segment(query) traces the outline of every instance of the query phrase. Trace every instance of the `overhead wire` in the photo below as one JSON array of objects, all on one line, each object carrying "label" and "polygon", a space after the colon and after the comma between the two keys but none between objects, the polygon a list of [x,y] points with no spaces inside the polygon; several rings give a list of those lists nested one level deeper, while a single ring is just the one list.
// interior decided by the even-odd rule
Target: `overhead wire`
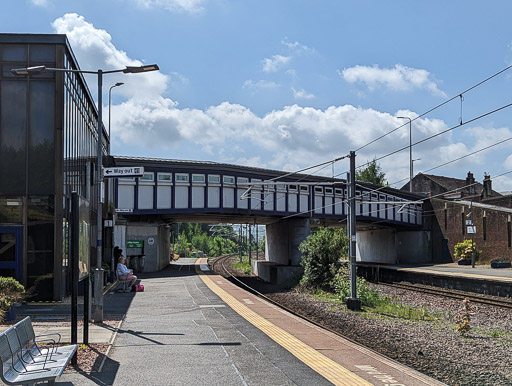
[{"label": "overhead wire", "polygon": [[[497,72],[474,85],[441,103],[412,119],[411,118],[411,123],[412,122],[426,115],[452,101],[458,98],[462,98],[464,94],[476,88],[497,76],[510,69],[512,65],[510,65]],[[361,150],[383,138],[389,135],[410,123],[407,122],[394,129],[376,138],[364,145],[359,147],[355,151],[357,152]],[[460,123],[462,123],[462,105],[461,108],[461,114]]]}]

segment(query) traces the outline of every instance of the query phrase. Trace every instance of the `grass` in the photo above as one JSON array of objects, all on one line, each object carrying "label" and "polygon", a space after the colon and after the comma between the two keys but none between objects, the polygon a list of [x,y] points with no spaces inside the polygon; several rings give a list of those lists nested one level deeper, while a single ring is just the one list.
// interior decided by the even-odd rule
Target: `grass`
[{"label": "grass", "polygon": [[234,264],[234,268],[238,271],[240,271],[248,275],[252,273],[252,269],[250,263],[249,265],[249,260],[248,256],[242,256],[242,262],[238,261],[235,263]]},{"label": "grass", "polygon": [[[401,304],[398,299],[392,299],[378,295],[373,300],[374,306],[363,306],[364,316],[378,316],[396,318],[408,320],[432,321],[440,319],[440,315],[430,311],[426,308],[419,308]],[[330,303],[334,305],[342,306],[346,305],[344,299],[341,299],[339,295],[327,292],[318,289],[315,293],[316,298]]]}]

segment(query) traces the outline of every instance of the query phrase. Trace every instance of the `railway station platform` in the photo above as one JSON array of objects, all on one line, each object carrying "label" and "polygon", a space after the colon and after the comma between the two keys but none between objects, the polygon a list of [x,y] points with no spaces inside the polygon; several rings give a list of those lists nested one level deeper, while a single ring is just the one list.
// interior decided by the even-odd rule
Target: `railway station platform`
[{"label": "railway station platform", "polygon": [[[387,358],[333,334],[290,314],[236,286],[224,278],[212,273],[206,264],[206,259],[181,259],[161,272],[140,274],[145,291],[134,295],[101,372],[88,374],[66,374],[56,383],[62,385],[115,385],[138,384],[167,385],[305,385],[441,385],[441,383]],[[117,293],[109,296],[123,298],[131,294]]]},{"label": "railway station platform", "polygon": [[393,282],[404,281],[460,290],[465,291],[497,296],[508,297],[512,297],[512,268],[504,268],[494,269],[487,266],[476,265],[474,269],[471,266],[461,265],[454,263],[430,265],[380,265],[374,264],[358,263],[358,268],[363,275],[369,279],[375,281]]}]

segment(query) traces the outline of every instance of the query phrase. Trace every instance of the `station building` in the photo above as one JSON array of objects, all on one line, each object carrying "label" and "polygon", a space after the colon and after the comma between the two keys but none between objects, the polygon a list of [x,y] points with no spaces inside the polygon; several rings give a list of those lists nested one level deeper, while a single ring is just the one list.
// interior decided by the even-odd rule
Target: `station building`
[{"label": "station building", "polygon": [[[12,74],[11,69],[44,65],[51,68],[80,69],[66,35],[0,34],[0,276],[13,276],[23,284],[33,299],[42,300],[58,300],[68,292],[70,272],[68,268],[70,204],[71,192],[75,191],[90,201],[90,220],[91,236],[96,234],[97,191],[96,170],[98,132],[97,127],[97,112],[94,101],[81,74],[77,73],[47,72],[39,75],[21,76]],[[108,155],[109,141],[107,132],[102,128],[104,157]],[[89,245],[91,261],[96,262],[95,238],[93,236]]]}]

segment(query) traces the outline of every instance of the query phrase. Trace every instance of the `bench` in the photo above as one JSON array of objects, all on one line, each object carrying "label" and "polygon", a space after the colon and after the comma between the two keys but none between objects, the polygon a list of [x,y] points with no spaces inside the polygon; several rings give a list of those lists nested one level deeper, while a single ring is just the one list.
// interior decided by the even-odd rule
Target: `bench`
[{"label": "bench", "polygon": [[117,281],[116,292],[131,292],[131,287],[129,286],[130,280],[120,280],[118,276],[116,271],[116,279]]},{"label": "bench", "polygon": [[[77,345],[59,346],[60,342],[60,334],[48,334],[36,336],[29,316],[24,319],[0,334],[0,363],[2,370],[0,377],[5,384],[12,385],[34,385],[39,382],[46,381],[51,384],[54,384],[56,378],[60,376],[77,350]],[[55,335],[58,339],[50,338]]]}]

